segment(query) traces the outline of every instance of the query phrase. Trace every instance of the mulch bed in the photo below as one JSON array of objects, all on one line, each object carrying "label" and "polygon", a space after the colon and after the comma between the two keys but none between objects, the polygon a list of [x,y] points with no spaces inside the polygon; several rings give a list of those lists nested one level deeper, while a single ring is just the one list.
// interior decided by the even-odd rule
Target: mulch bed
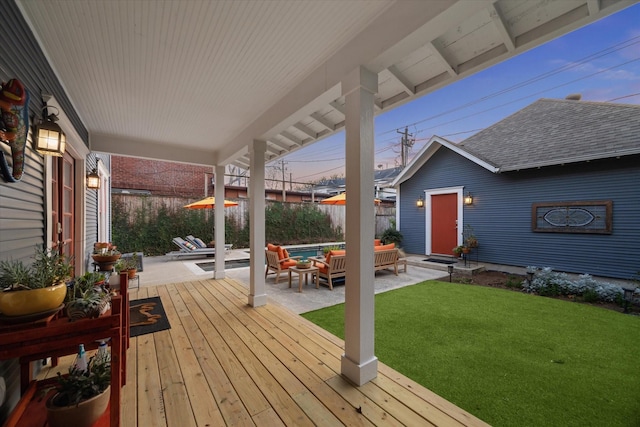
[{"label": "mulch bed", "polygon": [[[527,279],[526,276],[496,271],[481,271],[473,274],[473,276],[457,274],[453,274],[452,281],[457,283],[470,284],[492,287],[515,291],[522,292],[518,284]],[[562,300],[576,302],[619,312],[624,312],[623,308],[617,304],[613,303],[600,302],[594,303],[581,301],[580,297],[570,296],[559,296],[555,297],[548,297]],[[636,307],[632,308],[633,313],[638,315],[638,308]]]}]

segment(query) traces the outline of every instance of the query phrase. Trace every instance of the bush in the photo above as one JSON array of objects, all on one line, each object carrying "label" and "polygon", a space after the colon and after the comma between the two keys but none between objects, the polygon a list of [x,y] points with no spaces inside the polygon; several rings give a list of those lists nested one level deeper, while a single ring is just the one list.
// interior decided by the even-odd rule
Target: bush
[{"label": "bush", "polygon": [[[112,241],[117,245],[120,252],[142,252],[147,255],[161,255],[177,249],[172,242],[173,237],[191,235],[201,238],[205,243],[214,240],[214,214],[205,210],[169,209],[166,205],[154,210],[143,200],[142,207],[131,211],[125,203],[114,200],[112,204]],[[268,203],[265,211],[266,241],[281,244],[317,243],[343,240],[341,229],[332,229],[331,218],[319,210],[316,206],[309,204],[302,205],[278,202]],[[225,217],[225,242],[241,248],[249,246],[250,223],[247,217],[243,227],[231,217]]]},{"label": "bush", "polygon": [[604,282],[598,282],[593,277],[588,274],[580,275],[578,279],[574,281],[570,280],[567,274],[553,271],[548,267],[540,269],[536,267],[527,267],[527,271],[531,271],[535,273],[534,279],[529,283],[525,280],[522,284],[523,289],[527,292],[534,293],[544,296],[554,296],[563,295],[582,296],[585,301],[591,302],[600,301],[621,303],[623,295],[623,290],[621,286],[615,284]]},{"label": "bush", "polygon": [[399,246],[403,239],[403,235],[399,231],[392,227],[386,229],[381,236],[381,240],[384,245],[388,244],[393,243],[397,246]]}]

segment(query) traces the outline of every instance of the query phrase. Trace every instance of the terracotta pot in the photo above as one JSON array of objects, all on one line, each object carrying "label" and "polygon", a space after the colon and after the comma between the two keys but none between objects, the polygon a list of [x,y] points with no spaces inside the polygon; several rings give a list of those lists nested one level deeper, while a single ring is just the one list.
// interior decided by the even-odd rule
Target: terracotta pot
[{"label": "terracotta pot", "polygon": [[46,403],[47,411],[47,419],[49,427],[67,427],[71,426],[78,427],[90,427],[100,418],[107,408],[110,398],[110,385],[102,393],[87,400],[81,402],[77,405],[59,407],[52,404],[56,397],[57,393],[52,396]]},{"label": "terracotta pot", "polygon": [[121,254],[108,255],[104,255],[94,254],[92,256],[93,260],[97,263],[115,263],[121,256]]},{"label": "terracotta pot", "polygon": [[129,269],[127,270],[128,278],[130,279],[134,279],[136,275],[137,271],[137,269]]},{"label": "terracotta pot", "polygon": [[56,285],[38,289],[23,290],[0,292],[0,312],[6,316],[24,316],[37,313],[50,311],[60,307],[64,300],[67,292],[67,285],[63,282]]}]

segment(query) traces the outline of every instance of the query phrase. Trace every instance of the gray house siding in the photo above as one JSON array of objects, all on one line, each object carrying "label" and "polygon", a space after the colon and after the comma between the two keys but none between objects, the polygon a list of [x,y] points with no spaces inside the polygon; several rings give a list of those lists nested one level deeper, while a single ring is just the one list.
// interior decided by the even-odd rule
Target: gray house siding
[{"label": "gray house siding", "polygon": [[[464,223],[472,226],[479,241],[478,256],[480,261],[505,265],[549,267],[561,271],[625,279],[633,278],[640,269],[640,255],[636,254],[635,244],[640,238],[640,188],[629,183],[640,182],[640,158],[635,156],[499,174],[495,174],[445,148],[441,148],[416,174],[400,185],[401,203],[400,229],[404,236],[405,251],[424,254],[424,213],[415,207],[415,200],[426,189],[462,186],[474,196],[474,204],[463,208]],[[544,233],[531,231],[532,204],[539,202],[595,201],[610,199],[613,203],[613,234]]]},{"label": "gray house siding", "polygon": [[[0,2],[0,79],[5,82],[12,78],[19,78],[30,93],[30,127],[34,124],[33,117],[39,120],[42,116],[42,104],[41,94],[45,93],[54,95],[86,146],[89,134],[71,104],[14,1],[9,0]],[[48,240],[45,236],[46,224],[49,218],[45,209],[44,158],[33,149],[33,143],[30,137],[25,150],[25,166],[23,178],[18,183],[8,183],[0,178],[0,260],[21,259],[29,262],[37,245],[42,245]],[[7,387],[7,395],[5,401],[0,403],[0,423],[4,422],[7,416],[19,400],[19,369],[17,360],[0,361],[0,374],[5,380]],[[11,155],[7,144],[0,143],[1,148],[11,165]]]}]

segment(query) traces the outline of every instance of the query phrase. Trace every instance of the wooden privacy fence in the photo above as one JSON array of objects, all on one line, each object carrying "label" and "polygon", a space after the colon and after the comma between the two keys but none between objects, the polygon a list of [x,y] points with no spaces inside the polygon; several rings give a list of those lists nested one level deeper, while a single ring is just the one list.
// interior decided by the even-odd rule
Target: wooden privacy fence
[{"label": "wooden privacy fence", "polygon": [[[122,203],[133,221],[136,212],[156,212],[163,206],[170,211],[182,210],[184,205],[197,201],[197,199],[168,196],[155,196],[132,194],[112,194],[112,201],[115,203]],[[380,236],[395,221],[396,207],[376,206],[371,208],[375,210],[375,235]],[[346,228],[346,207],[343,205],[325,205],[315,204],[316,208],[330,217],[332,225],[334,229],[338,227],[344,232]],[[225,215],[233,219],[236,224],[241,228],[245,226],[249,211],[249,199],[231,199],[239,204],[236,206],[225,208]],[[308,203],[290,203],[290,205],[308,205]],[[266,203],[280,203],[273,201],[267,200]]]}]

